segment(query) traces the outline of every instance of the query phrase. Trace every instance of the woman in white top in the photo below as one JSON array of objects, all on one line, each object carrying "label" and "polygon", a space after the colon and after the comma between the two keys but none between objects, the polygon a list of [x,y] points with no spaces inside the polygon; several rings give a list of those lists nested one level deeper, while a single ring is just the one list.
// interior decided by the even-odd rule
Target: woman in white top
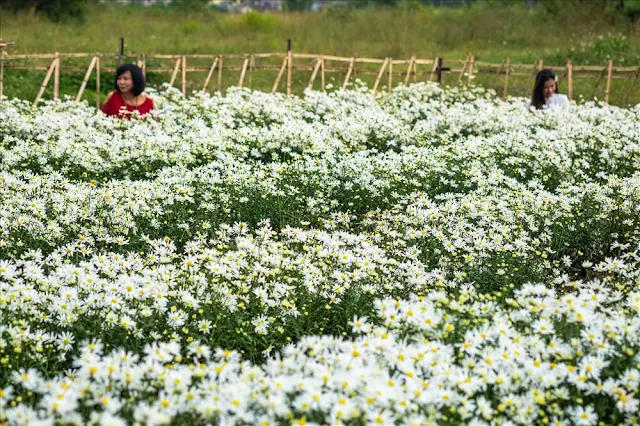
[{"label": "woman in white top", "polygon": [[551,69],[544,69],[538,72],[531,99],[528,103],[528,106],[533,106],[537,109],[547,108],[553,106],[568,106],[569,102],[567,96],[558,93],[558,89],[557,78]]}]

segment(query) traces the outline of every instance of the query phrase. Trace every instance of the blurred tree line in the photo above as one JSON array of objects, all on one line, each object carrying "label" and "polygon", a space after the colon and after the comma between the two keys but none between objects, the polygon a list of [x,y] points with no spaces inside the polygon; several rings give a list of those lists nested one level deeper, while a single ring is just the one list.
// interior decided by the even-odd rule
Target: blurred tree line
[{"label": "blurred tree line", "polygon": [[41,13],[45,15],[53,21],[61,21],[69,19],[83,19],[84,15],[84,11],[89,2],[88,0],[0,0],[0,14],[10,11],[14,12],[25,9],[29,10],[33,13]]},{"label": "blurred tree line", "polygon": [[[640,18],[640,0],[341,0],[333,2],[329,0],[283,0],[284,10],[295,11],[311,10],[314,6],[334,3],[338,6],[353,8],[368,7],[405,7],[409,5],[420,5],[440,7],[460,7],[478,5],[494,6],[520,4],[530,7],[542,7],[548,12],[554,14],[559,8],[579,6],[582,4],[598,2],[604,7],[611,8],[623,14],[636,23]],[[91,0],[0,0],[0,14],[4,11],[14,11],[28,9],[35,13],[42,13],[54,21],[61,21],[71,19],[83,19],[85,9]],[[185,8],[205,8],[211,0],[173,0],[168,7]],[[139,3],[139,1],[133,0],[130,3]]]}]

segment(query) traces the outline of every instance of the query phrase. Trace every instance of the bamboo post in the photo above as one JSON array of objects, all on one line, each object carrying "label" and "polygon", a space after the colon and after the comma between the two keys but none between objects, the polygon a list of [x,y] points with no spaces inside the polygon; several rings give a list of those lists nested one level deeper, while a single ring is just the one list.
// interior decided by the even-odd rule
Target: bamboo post
[{"label": "bamboo post", "polygon": [[413,69],[413,82],[416,83],[417,77],[417,61],[414,60]]},{"label": "bamboo post", "polygon": [[308,84],[308,88],[311,89],[321,65],[322,61],[322,57],[318,57]]},{"label": "bamboo post", "polygon": [[442,81],[443,62],[443,58],[437,58],[436,65],[437,77],[437,81],[438,85],[441,85]]},{"label": "bamboo post", "polygon": [[255,58],[253,54],[250,55],[249,70],[249,87],[252,88],[252,79],[253,71],[255,67]]},{"label": "bamboo post", "polygon": [[473,54],[472,56],[471,54],[470,58],[468,70],[468,81],[467,85],[471,85],[474,77],[473,75],[474,71],[474,66],[475,62]]},{"label": "bamboo post", "polygon": [[182,55],[182,64],[181,83],[182,93],[183,97],[186,97],[186,56]]},{"label": "bamboo post", "polygon": [[98,56],[94,56],[88,68],[78,93],[75,100],[75,103],[79,103],[88,81],[95,65]]},{"label": "bamboo post", "polygon": [[2,103],[3,93],[3,84],[4,66],[4,58],[2,54],[2,50],[0,50],[0,104]]},{"label": "bamboo post", "polygon": [[416,58],[415,55],[411,57],[407,71],[406,75],[405,76],[404,85],[407,86],[409,81],[410,76],[412,71],[412,69],[415,63]]},{"label": "bamboo post", "polygon": [[54,95],[54,100],[58,100],[59,98],[59,88],[60,66],[60,56],[58,52],[56,52],[56,64],[54,72],[54,90],[53,97]]},{"label": "bamboo post", "polygon": [[505,74],[503,90],[503,97],[506,101],[508,94],[508,82],[510,71],[510,58],[508,57],[506,58],[505,67]]},{"label": "bamboo post", "polygon": [[176,61],[169,85],[172,86],[173,86],[178,73],[181,61],[181,59],[179,59]]},{"label": "bamboo post", "polygon": [[640,75],[640,67],[638,67],[631,86],[628,92],[626,93],[625,98],[623,104],[627,104],[628,99],[631,94],[633,90],[637,80]]},{"label": "bamboo post", "polygon": [[221,93],[222,93],[222,76],[223,60],[223,56],[219,55],[218,67],[217,84],[217,91]]},{"label": "bamboo post", "polygon": [[457,83],[460,84],[462,80],[464,73],[465,72],[467,68],[469,63],[470,55],[468,55],[463,66],[463,67],[460,72],[458,78]]},{"label": "bamboo post", "polygon": [[292,58],[291,43],[291,39],[288,39],[287,62],[287,96],[291,95],[291,90],[292,70]]},{"label": "bamboo post", "polygon": [[142,56],[142,64],[141,68],[142,68],[143,75],[145,78],[146,80],[146,53],[143,53]]},{"label": "bamboo post", "polygon": [[97,56],[96,65],[96,109],[99,110],[100,108],[100,58],[101,57]]},{"label": "bamboo post", "polygon": [[357,59],[356,61],[357,55],[357,51],[353,59],[354,60],[353,71],[353,78],[356,79],[357,79]]},{"label": "bamboo post", "polygon": [[239,87],[242,87],[248,65],[249,65],[249,57],[245,57],[242,67],[240,76],[238,84]]},{"label": "bamboo post", "polygon": [[214,60],[204,83],[202,91],[205,92],[208,86],[213,73],[218,63],[218,58],[217,56]]},{"label": "bamboo post", "polygon": [[33,106],[36,106],[38,102],[43,94],[49,81],[54,70],[56,66],[57,60],[57,58],[52,61],[52,62],[48,70],[40,89],[33,103]]},{"label": "bamboo post", "polygon": [[573,67],[572,62],[570,59],[567,63],[567,67],[568,93],[568,99],[572,100],[573,94]]},{"label": "bamboo post", "polygon": [[288,58],[288,54],[284,59],[275,81],[272,89],[272,93],[275,93],[279,84],[279,82],[284,72],[285,68],[287,65],[289,57]]},{"label": "bamboo post", "polygon": [[324,57],[322,57],[321,62],[321,90],[324,94],[325,90],[325,62]]},{"label": "bamboo post", "polygon": [[379,71],[373,87],[373,92],[375,93],[376,91],[382,76],[384,73],[385,69],[388,64],[389,60],[389,58],[385,58],[383,63]]},{"label": "bamboo post", "polygon": [[353,72],[353,68],[355,63],[355,57],[352,57],[351,61],[350,61],[347,73],[344,81],[342,87],[342,89],[345,89],[346,87],[352,72]]},{"label": "bamboo post", "polygon": [[388,75],[388,93],[391,93],[392,89],[392,83],[393,63],[393,58],[389,58],[389,62],[388,67],[389,68]]},{"label": "bamboo post", "polygon": [[124,62],[124,38],[121,37],[119,40],[119,48],[118,59],[119,65],[122,65]]},{"label": "bamboo post", "polygon": [[433,77],[437,75],[437,72],[439,64],[439,59],[437,56],[434,60],[434,62],[431,73],[429,79],[429,81],[433,81]]},{"label": "bamboo post", "polygon": [[613,60],[609,60],[607,68],[607,79],[605,93],[605,103],[609,104],[609,97],[611,85],[612,77],[613,64]]}]

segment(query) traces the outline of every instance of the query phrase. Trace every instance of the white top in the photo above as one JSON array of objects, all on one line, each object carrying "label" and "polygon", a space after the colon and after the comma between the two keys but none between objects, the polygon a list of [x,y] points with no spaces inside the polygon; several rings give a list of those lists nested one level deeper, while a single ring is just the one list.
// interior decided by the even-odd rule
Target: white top
[{"label": "white top", "polygon": [[[554,93],[551,97],[547,98],[543,107],[543,108],[558,107],[564,107],[569,106],[569,101],[566,95]],[[531,100],[527,100],[527,107],[531,107]]]}]

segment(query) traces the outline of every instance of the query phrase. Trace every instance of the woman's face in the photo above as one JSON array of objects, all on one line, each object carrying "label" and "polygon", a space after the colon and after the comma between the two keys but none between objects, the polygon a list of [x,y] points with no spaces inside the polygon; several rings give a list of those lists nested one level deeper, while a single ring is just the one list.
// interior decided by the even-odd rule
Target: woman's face
[{"label": "woman's face", "polygon": [[120,75],[117,79],[117,84],[120,91],[120,92],[125,93],[132,91],[133,87],[133,83],[132,76],[130,71],[126,71]]},{"label": "woman's face", "polygon": [[545,99],[547,99],[551,97],[555,92],[556,88],[556,83],[554,79],[549,79],[544,82],[544,84],[543,91]]}]

